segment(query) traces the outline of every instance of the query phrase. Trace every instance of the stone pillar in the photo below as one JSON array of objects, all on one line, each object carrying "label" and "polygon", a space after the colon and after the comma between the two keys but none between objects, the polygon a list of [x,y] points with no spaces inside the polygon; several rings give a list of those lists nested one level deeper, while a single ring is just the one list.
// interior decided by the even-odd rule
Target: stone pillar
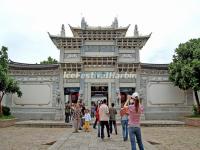
[{"label": "stone pillar", "polygon": [[115,94],[115,88],[116,90],[115,86],[115,82],[111,82],[111,103],[116,103]]},{"label": "stone pillar", "polygon": [[[79,98],[80,99],[84,100],[86,98],[85,95],[85,80],[81,75],[80,73],[80,88],[79,95],[80,93]],[[81,72],[84,73],[84,71]]]},{"label": "stone pillar", "polygon": [[56,94],[57,98],[56,96],[56,101],[58,102],[58,106],[57,104],[56,109],[55,120],[63,120],[64,122],[65,118],[65,107],[64,96],[64,92],[63,81],[64,83],[63,74],[63,69],[60,69],[60,75],[59,90],[58,88]]},{"label": "stone pillar", "polygon": [[136,78],[135,83],[136,81],[136,87],[135,91],[138,92],[139,92],[141,88],[140,85],[140,72],[137,68],[136,74]]},{"label": "stone pillar", "polygon": [[91,83],[87,83],[87,89],[88,87],[87,94],[87,105],[90,109],[91,107]]},{"label": "stone pillar", "polygon": [[139,50],[141,49],[137,48],[136,49],[136,61],[139,62],[140,62],[140,54]]},{"label": "stone pillar", "polygon": [[[115,98],[114,96],[115,101],[115,105],[116,107],[120,107],[121,105],[121,101],[120,97],[118,97],[120,94],[120,83],[119,79],[115,79],[115,85],[114,94]],[[119,93],[118,94],[118,92],[119,92]]]},{"label": "stone pillar", "polygon": [[64,62],[64,50],[65,52],[64,48],[61,48],[60,51],[60,61],[61,63]]},{"label": "stone pillar", "polygon": [[84,82],[84,86],[83,95],[83,101],[87,106],[88,96],[88,83]]},{"label": "stone pillar", "polygon": [[109,82],[108,85],[108,100],[109,106],[111,106],[112,98],[112,88],[111,90],[112,86],[111,88],[111,82]]}]

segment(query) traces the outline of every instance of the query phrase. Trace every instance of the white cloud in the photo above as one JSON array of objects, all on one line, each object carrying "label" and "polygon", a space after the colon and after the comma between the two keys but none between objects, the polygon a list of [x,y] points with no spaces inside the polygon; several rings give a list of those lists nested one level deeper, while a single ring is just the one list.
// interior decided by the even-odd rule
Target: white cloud
[{"label": "white cloud", "polygon": [[72,35],[67,24],[74,26],[80,26],[81,17],[84,16],[89,25],[100,26],[106,26],[110,25],[115,17],[118,16],[119,26],[126,26],[131,23],[128,34],[129,35],[133,35],[134,24],[138,24],[139,30],[141,34],[148,34],[152,31],[152,36],[145,46],[141,51],[141,61],[151,63],[170,63],[174,50],[178,45],[180,43],[185,42],[191,38],[198,38],[200,35],[200,8],[199,10],[200,1],[196,0],[167,0],[169,1],[153,0],[149,1],[145,0],[123,0],[125,1],[117,0],[75,0],[71,1],[63,0],[7,0],[1,0],[0,13],[1,26],[0,31],[0,45],[6,45],[9,49],[9,57],[14,61],[33,63],[39,62],[45,59],[49,56],[59,59],[59,52],[49,38],[46,32],[48,31],[53,34],[59,34],[61,26],[64,22],[68,35]]}]

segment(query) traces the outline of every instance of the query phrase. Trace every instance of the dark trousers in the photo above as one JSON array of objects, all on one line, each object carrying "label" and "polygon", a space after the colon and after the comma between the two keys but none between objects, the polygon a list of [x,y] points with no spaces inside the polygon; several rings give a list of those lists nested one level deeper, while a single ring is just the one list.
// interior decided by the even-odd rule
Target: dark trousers
[{"label": "dark trousers", "polygon": [[108,137],[110,137],[109,129],[109,125],[108,121],[100,121],[101,127],[101,137],[103,140],[104,136],[104,126],[106,126],[107,132]]},{"label": "dark trousers", "polygon": [[96,128],[97,123],[97,119],[95,119],[95,121],[93,125],[93,128]]},{"label": "dark trousers", "polygon": [[69,123],[70,117],[70,113],[65,113],[65,122],[68,123]]},{"label": "dark trousers", "polygon": [[112,134],[112,124],[114,127],[116,135],[117,133],[117,129],[116,120],[109,120],[110,133]]}]

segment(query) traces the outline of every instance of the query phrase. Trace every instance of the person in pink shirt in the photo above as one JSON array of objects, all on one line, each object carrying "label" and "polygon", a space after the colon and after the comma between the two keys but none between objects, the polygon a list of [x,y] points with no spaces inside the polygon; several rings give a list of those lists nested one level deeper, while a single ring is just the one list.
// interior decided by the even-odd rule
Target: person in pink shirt
[{"label": "person in pink shirt", "polygon": [[[128,120],[128,126],[129,134],[131,145],[132,150],[136,150],[136,146],[135,137],[136,137],[138,144],[140,150],[144,150],[142,139],[140,125],[140,117],[144,110],[144,107],[140,104],[139,99],[139,95],[137,92],[133,93],[131,97],[130,98],[130,95],[124,105],[125,108],[128,108],[129,115]],[[129,105],[127,104],[129,103],[132,98],[134,102]]]}]

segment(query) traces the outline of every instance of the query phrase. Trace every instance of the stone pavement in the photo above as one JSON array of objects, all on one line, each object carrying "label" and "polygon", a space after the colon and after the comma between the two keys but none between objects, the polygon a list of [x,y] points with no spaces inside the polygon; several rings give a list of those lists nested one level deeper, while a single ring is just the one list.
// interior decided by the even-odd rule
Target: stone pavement
[{"label": "stone pavement", "polygon": [[[55,144],[51,146],[48,150],[130,150],[131,148],[130,142],[129,140],[125,142],[122,139],[121,126],[118,126],[118,135],[112,134],[111,133],[111,138],[107,138],[106,130],[104,131],[105,133],[105,138],[103,141],[102,139],[97,137],[97,129],[92,129],[92,131],[90,132],[85,132],[82,130],[78,133],[72,133],[73,131],[73,129],[70,130],[70,133],[65,133]],[[143,142],[145,149],[146,150],[156,150],[156,148],[152,145],[148,143],[145,141],[143,141]]]}]

